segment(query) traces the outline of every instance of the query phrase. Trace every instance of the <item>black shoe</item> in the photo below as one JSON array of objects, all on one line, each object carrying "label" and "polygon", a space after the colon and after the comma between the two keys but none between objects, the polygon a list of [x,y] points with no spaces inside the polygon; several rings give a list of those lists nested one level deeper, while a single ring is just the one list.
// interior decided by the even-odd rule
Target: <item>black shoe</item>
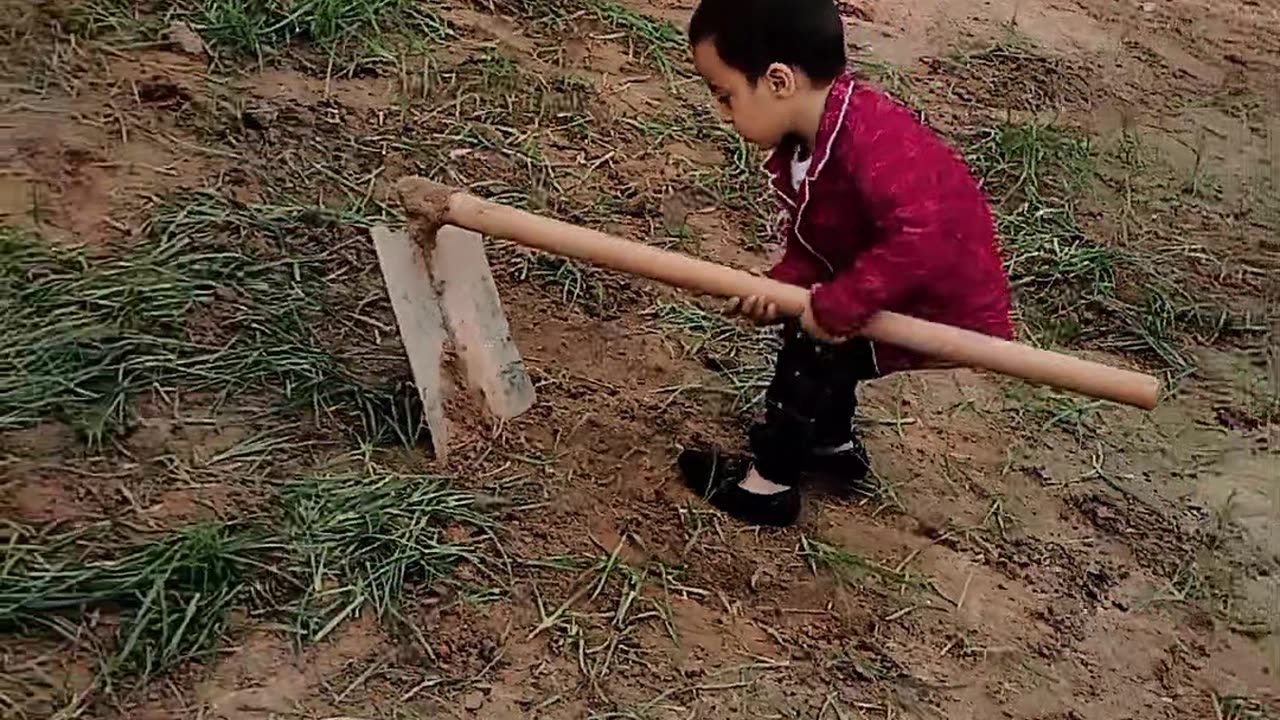
[{"label": "black shoe", "polygon": [[748,492],[739,486],[751,467],[751,457],[744,455],[732,455],[713,450],[684,450],[678,456],[678,465],[687,485],[718,509],[747,524],[760,526],[787,527],[795,524],[800,514],[801,498],[797,488],[791,488],[779,493],[765,495]]},{"label": "black shoe", "polygon": [[868,455],[864,445],[859,440],[853,439],[853,447],[834,453],[815,452],[808,455],[803,462],[802,470],[807,480],[818,485],[823,491],[840,496],[871,495],[875,488],[867,480],[870,468]]}]

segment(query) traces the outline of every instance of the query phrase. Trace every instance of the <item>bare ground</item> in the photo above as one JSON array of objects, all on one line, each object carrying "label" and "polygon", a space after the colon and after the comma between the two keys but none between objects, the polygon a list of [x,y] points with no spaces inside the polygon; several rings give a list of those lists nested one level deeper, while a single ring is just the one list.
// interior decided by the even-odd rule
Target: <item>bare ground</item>
[{"label": "bare ground", "polygon": [[[1051,121],[1090,134],[1100,148],[1140,147],[1141,163],[1110,158],[1077,210],[1085,232],[1103,245],[1135,252],[1244,319],[1249,331],[1186,331],[1176,389],[1153,414],[1073,399],[975,372],[927,373],[875,382],[863,395],[864,428],[883,491],[861,503],[810,497],[802,526],[782,533],[740,528],[715,515],[683,489],[670,466],[678,445],[700,438],[739,444],[744,420],[715,352],[664,322],[661,308],[687,302],[663,289],[498,248],[494,258],[513,330],[539,388],[538,407],[469,448],[451,470],[454,487],[497,498],[496,577],[463,565],[452,582],[405,595],[403,612],[426,637],[407,635],[365,608],[318,642],[296,645],[269,616],[237,611],[216,654],[181,664],[138,687],[94,684],[96,660],[115,628],[111,609],[96,609],[52,632],[3,635],[4,717],[400,718],[417,717],[682,718],[715,717],[1111,719],[1115,718],[1280,718],[1280,425],[1277,146],[1280,7],[1274,0],[1194,2],[881,2],[848,5],[849,36],[866,70],[956,138],[1007,121]],[[183,53],[168,47],[71,38],[53,27],[62,3],[10,8],[1,125],[0,213],[58,247],[84,243],[92,257],[123,256],[146,240],[154,207],[189,190],[209,189],[233,202],[355,207],[375,218],[400,174],[425,173],[558,216],[744,267],[767,263],[757,196],[730,139],[682,121],[700,89],[679,72],[664,78],[643,40],[584,12],[556,27],[516,13],[519,3],[431,3],[454,29],[425,63],[390,62],[344,76],[312,54],[247,66]],[[229,521],[269,507],[280,478],[373,462],[406,473],[435,471],[424,447],[354,445],[332,419],[275,419],[257,399],[224,404],[157,389],[137,399],[133,427],[99,448],[54,417],[0,434],[4,517],[37,527],[82,525],[106,518],[145,533],[206,520]],[[332,252],[323,296],[343,313],[313,336],[317,346],[356,357],[371,378],[407,378],[372,254],[361,229],[338,222],[307,229],[307,241]],[[1158,352],[1085,334],[1073,350],[1120,365],[1165,369]],[[249,464],[225,452],[285,425],[294,445]],[[679,25],[691,2],[627,5]],[[191,321],[211,338],[227,328],[216,312]]]}]

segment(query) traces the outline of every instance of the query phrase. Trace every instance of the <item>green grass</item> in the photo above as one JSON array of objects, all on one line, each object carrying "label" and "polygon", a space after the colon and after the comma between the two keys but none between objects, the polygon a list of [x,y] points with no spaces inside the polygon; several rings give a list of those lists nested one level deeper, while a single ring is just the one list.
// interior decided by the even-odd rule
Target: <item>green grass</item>
[{"label": "green grass", "polygon": [[1071,329],[1081,327],[1080,305],[1107,303],[1115,296],[1117,252],[1089,238],[1078,222],[1078,197],[1090,186],[1097,162],[1088,139],[1070,131],[1035,123],[1008,124],[979,131],[969,140],[967,157],[975,172],[981,176],[998,210],[998,228],[1004,249],[1009,276],[1023,307],[1024,319],[1041,331],[1057,330],[1055,339],[1073,339]]},{"label": "green grass", "polygon": [[[309,478],[286,485],[280,492],[290,557],[289,576],[298,578],[303,593],[292,608],[294,631],[300,639],[310,642],[322,640],[339,624],[368,606],[381,617],[412,627],[412,621],[400,606],[407,586],[432,587],[448,576],[460,562],[484,564],[478,546],[492,537],[493,527],[487,518],[473,509],[475,496],[450,490],[442,478],[406,477],[383,471]],[[471,540],[450,540],[444,532],[451,525],[466,528],[474,534]]]},{"label": "green grass", "polygon": [[326,45],[362,32],[377,34],[383,31],[382,23],[394,16],[399,20],[413,5],[402,0],[301,0],[297,2],[285,2],[281,0],[204,0],[194,14],[196,28],[208,42],[233,52],[256,57],[266,49],[283,46],[295,42],[312,42]]},{"label": "green grass", "polygon": [[1186,348],[1191,338],[1204,341],[1225,332],[1247,332],[1255,324],[1193,294],[1180,280],[1174,259],[1155,251],[1141,250],[1121,237],[1114,243],[1101,240],[1081,224],[1082,204],[1097,186],[1101,162],[1120,162],[1131,172],[1141,171],[1141,164],[1121,145],[1119,157],[1104,154],[1087,138],[1070,129],[1034,122],[1006,124],[982,130],[968,137],[967,158],[994,200],[1008,272],[1016,293],[1020,315],[1033,340],[1045,344],[1085,341],[1100,347],[1148,356],[1179,376],[1194,366]]},{"label": "green grass", "polygon": [[840,547],[802,536],[799,551],[801,557],[816,575],[820,569],[830,573],[841,583],[850,587],[868,589],[883,593],[894,593],[908,589],[919,589],[924,586],[922,580],[909,571],[890,568]]},{"label": "green grass", "polygon": [[91,0],[80,5],[73,15],[72,31],[89,36],[115,36],[130,40],[157,40],[172,21],[186,21],[215,52],[235,58],[263,59],[290,45],[311,44],[329,54],[377,56],[386,54],[385,39],[393,35],[407,45],[420,48],[443,41],[453,34],[449,26],[427,5],[409,0],[185,0],[155,3],[144,13],[137,4],[115,0]]},{"label": "green grass", "polygon": [[541,620],[528,636],[530,640],[544,634],[552,638],[553,644],[575,660],[581,673],[592,682],[599,682],[613,672],[615,665],[624,661],[634,665],[648,665],[645,655],[651,652],[637,634],[647,624],[657,625],[677,646],[680,642],[670,602],[671,595],[678,588],[685,591],[691,590],[680,584],[684,571],[655,560],[639,565],[628,562],[622,552],[628,540],[624,538],[611,548],[600,546],[605,554],[565,556],[521,562],[528,570],[574,571],[576,577],[567,596],[560,600],[545,599],[539,591],[534,598]]},{"label": "green grass", "polygon": [[[122,678],[144,681],[190,660],[210,657],[226,640],[234,610],[284,619],[302,642],[318,642],[367,608],[395,627],[408,628],[419,642],[423,636],[404,610],[403,599],[441,584],[460,563],[484,564],[483,545],[493,541],[493,523],[475,508],[476,497],[448,489],[444,478],[398,474],[372,467],[360,472],[304,478],[287,483],[281,490],[279,516],[227,523],[211,523],[151,536],[135,536],[107,522],[70,532],[42,531],[8,522],[0,528],[6,541],[0,548],[0,633],[36,632],[76,626],[87,614],[110,613],[119,617],[118,631],[103,655],[99,680],[107,688]],[[470,539],[452,540],[446,534],[451,528],[470,533]]]},{"label": "green grass", "polygon": [[771,213],[773,202],[762,167],[763,157],[759,149],[751,145],[716,116],[709,103],[689,101],[677,112],[666,112],[651,116],[625,117],[620,120],[638,139],[648,144],[651,149],[659,152],[668,143],[679,141],[692,147],[709,146],[719,151],[725,160],[716,166],[697,165],[690,169],[690,178],[694,186],[717,200],[718,206],[747,213],[752,220],[759,222]]},{"label": "green grass", "polygon": [[727,391],[736,410],[750,410],[760,403],[771,378],[780,340],[775,328],[755,328],[732,320],[721,313],[705,310],[692,304],[661,301],[650,313],[660,327],[677,333],[687,355],[697,359],[727,383]]},{"label": "green grass", "polygon": [[110,35],[128,37],[158,37],[166,26],[166,16],[143,12],[136,4],[127,0],[85,0],[76,5],[70,19],[70,30],[82,36],[95,37]]},{"label": "green grass", "polygon": [[1006,392],[1018,424],[1025,433],[1035,436],[1051,429],[1061,430],[1080,440],[1099,431],[1098,421],[1104,405],[1102,401],[1086,399],[1078,396],[1041,389],[1034,389],[1024,386],[1013,386]]},{"label": "green grass", "polygon": [[594,317],[613,317],[617,315],[623,301],[622,292],[629,287],[625,278],[613,277],[594,267],[569,259],[523,248],[512,243],[503,242],[491,247],[489,254],[496,273],[504,273],[515,282],[533,282],[562,303]]},{"label": "green grass", "polygon": [[699,140],[710,143],[721,151],[726,160],[720,167],[694,170],[693,179],[694,185],[714,198],[719,198],[721,206],[749,213],[752,218],[758,221],[765,216],[772,198],[762,171],[763,157],[758,149],[748,143],[732,129],[724,126],[719,120],[710,116],[708,111],[697,110],[692,114],[701,118]]},{"label": "green grass", "polygon": [[1216,709],[1221,720],[1275,720],[1280,717],[1280,708],[1273,704],[1269,707],[1261,702],[1250,698],[1234,695],[1226,695],[1222,696],[1215,696]]},{"label": "green grass", "polygon": [[7,632],[51,626],[57,613],[98,608],[118,609],[123,615],[112,649],[103,666],[107,678],[128,674],[144,680],[180,662],[210,654],[225,631],[231,607],[244,591],[255,560],[273,547],[258,530],[236,524],[215,524],[200,526],[123,547],[111,547],[102,541],[103,526],[59,534],[49,534],[10,523],[5,532],[7,541],[0,554],[0,630]]},{"label": "green grass", "polygon": [[596,17],[615,30],[627,33],[643,59],[652,62],[669,80],[681,73],[681,68],[687,66],[689,50],[685,33],[671,23],[657,19],[632,9],[614,0],[585,0],[587,7]]},{"label": "green grass", "polygon": [[[374,386],[364,380],[357,364],[326,351],[316,331],[325,315],[324,278],[331,265],[325,252],[314,253],[300,245],[332,236],[338,221],[357,222],[317,208],[238,205],[216,195],[201,193],[179,198],[159,208],[152,218],[149,241],[123,258],[90,258],[83,250],[57,248],[14,228],[0,228],[0,429],[26,427],[49,417],[69,423],[93,445],[130,430],[133,399],[157,390],[208,397],[214,406],[243,393],[268,393],[288,408],[311,411],[318,419],[334,417],[372,439],[418,440],[419,423],[398,385]],[[266,247],[256,253],[245,249],[256,244]]]},{"label": "green grass", "polygon": [[853,67],[859,74],[878,85],[886,92],[900,101],[916,109],[922,109],[924,102],[917,91],[910,72],[888,61],[868,55],[860,55],[853,59]]}]

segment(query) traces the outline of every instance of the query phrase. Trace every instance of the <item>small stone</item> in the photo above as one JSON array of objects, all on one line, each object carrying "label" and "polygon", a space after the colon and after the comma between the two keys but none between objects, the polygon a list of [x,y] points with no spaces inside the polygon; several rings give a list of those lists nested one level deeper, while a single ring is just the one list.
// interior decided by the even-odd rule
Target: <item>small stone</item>
[{"label": "small stone", "polygon": [[476,711],[484,706],[486,698],[484,693],[480,691],[474,691],[464,696],[462,700],[463,707],[469,711]]},{"label": "small stone", "polygon": [[207,49],[200,35],[186,23],[181,21],[172,23],[167,31],[167,39],[180,50],[187,54],[200,57],[204,57],[207,53]]}]

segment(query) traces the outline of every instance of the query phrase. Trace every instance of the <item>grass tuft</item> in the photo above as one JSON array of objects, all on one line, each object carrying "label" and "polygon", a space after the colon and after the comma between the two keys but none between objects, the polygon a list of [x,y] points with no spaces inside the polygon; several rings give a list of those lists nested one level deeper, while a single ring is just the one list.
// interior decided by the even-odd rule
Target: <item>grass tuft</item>
[{"label": "grass tuft", "polygon": [[[215,404],[245,391],[275,393],[285,406],[339,419],[371,438],[416,442],[420,424],[399,385],[372,387],[345,360],[325,351],[315,331],[326,308],[322,299],[328,256],[301,247],[307,237],[328,236],[339,217],[318,208],[239,205],[214,194],[198,193],[162,206],[153,217],[150,242],[125,257],[92,259],[81,249],[54,248],[20,230],[0,227],[0,429],[29,426],[47,417],[66,421],[95,445],[130,429],[132,398],[155,389],[211,395]],[[245,249],[255,244],[264,249],[258,254]]]},{"label": "grass tuft", "polygon": [[1234,695],[1226,695],[1222,696],[1215,696],[1216,711],[1220,720],[1274,720],[1280,717],[1280,709],[1273,704],[1270,708],[1259,701],[1246,697]]},{"label": "grass tuft", "polygon": [[620,303],[619,293],[612,291],[611,286],[627,282],[624,278],[615,278],[600,270],[573,260],[522,248],[509,243],[500,243],[491,255],[497,262],[499,269],[505,269],[509,277],[518,282],[534,281],[565,304],[578,309],[594,317],[611,317],[617,314]]},{"label": "grass tuft", "polygon": [[970,135],[966,157],[982,179],[998,210],[998,227],[1022,319],[1036,341],[1047,344],[1082,341],[1110,349],[1138,353],[1159,361],[1174,374],[1185,374],[1193,363],[1185,348],[1189,337],[1250,328],[1254,324],[1196,298],[1169,270],[1167,258],[1138,252],[1128,246],[1101,243],[1082,227],[1080,197],[1089,192],[1098,178],[1100,154],[1089,140],[1074,131],[1037,122],[1009,123]]},{"label": "grass tuft", "polygon": [[157,37],[164,29],[167,18],[163,15],[156,15],[145,12],[138,4],[127,0],[86,0],[76,4],[68,19],[69,29],[76,34],[87,37],[97,37],[110,35],[134,38]]},{"label": "grass tuft", "polygon": [[[491,535],[492,523],[474,509],[475,496],[450,490],[442,478],[401,476],[376,470],[373,474],[352,474],[311,478],[290,483],[283,490],[284,524],[292,557],[289,574],[298,577],[305,589],[293,608],[295,631],[302,641],[321,641],[340,623],[369,605],[381,618],[405,621],[398,604],[408,585],[429,587],[444,579],[460,562],[483,564],[476,544]],[[456,541],[446,533],[453,527],[464,529],[470,538]]]},{"label": "grass tuft", "polygon": [[108,607],[122,610],[114,651],[106,662],[107,675],[128,674],[144,680],[178,663],[206,655],[214,649],[225,630],[230,609],[243,590],[255,557],[269,547],[259,532],[243,525],[225,524],[199,525],[153,541],[111,549],[100,540],[101,527],[49,536],[19,525],[9,524],[6,529],[7,541],[0,553],[0,627],[4,631],[43,626],[49,613]]},{"label": "grass tuft", "polygon": [[759,221],[772,213],[772,199],[762,167],[763,157],[760,150],[746,142],[740,135],[717,118],[708,102],[688,102],[681,111],[645,117],[623,118],[621,122],[656,150],[676,140],[692,147],[708,146],[717,150],[724,160],[715,166],[695,165],[691,172],[691,183],[700,191],[717,200],[719,206],[748,213],[751,219]]},{"label": "grass tuft", "polygon": [[974,170],[985,179],[986,187],[999,209],[998,228],[1006,255],[1006,266],[1028,322],[1041,334],[1056,340],[1072,340],[1080,336],[1082,321],[1078,311],[1082,304],[1109,302],[1115,295],[1117,252],[1091,241],[1077,222],[1077,196],[1089,186],[1094,172],[1094,155],[1088,140],[1069,131],[1033,123],[1007,125],[980,131],[973,137],[967,154]]},{"label": "grass tuft", "polygon": [[917,91],[910,72],[891,62],[869,55],[859,55],[853,59],[853,67],[860,75],[877,84],[888,94],[911,107],[919,109],[924,103]]},{"label": "grass tuft", "polygon": [[640,52],[642,58],[651,62],[670,80],[680,73],[680,68],[688,64],[683,59],[689,53],[685,33],[671,23],[657,19],[632,9],[614,0],[586,0],[587,7],[596,17],[615,30],[627,33]]},{"label": "grass tuft", "polygon": [[821,569],[832,573],[838,581],[850,587],[868,589],[883,593],[900,591],[904,589],[918,589],[924,586],[922,580],[909,571],[893,569],[834,545],[802,536],[799,553],[815,574]]},{"label": "grass tuft", "polygon": [[122,677],[144,681],[184,662],[209,656],[228,632],[234,609],[290,617],[300,641],[317,642],[368,606],[383,620],[404,621],[399,609],[403,596],[438,585],[462,562],[484,567],[480,544],[493,537],[492,521],[475,509],[476,497],[447,489],[444,478],[398,474],[372,467],[363,472],[306,478],[288,483],[281,492],[282,516],[274,522],[209,523],[150,537],[120,536],[123,529],[107,522],[70,532],[41,531],[8,522],[0,530],[0,632],[27,632],[56,626],[56,618],[102,612],[119,613],[118,631],[103,663],[101,679],[109,686]]},{"label": "grass tuft", "polygon": [[405,0],[181,0],[149,7],[119,0],[92,0],[79,6],[72,16],[71,30],[87,37],[113,36],[129,40],[158,40],[171,22],[180,20],[189,23],[214,51],[234,58],[263,59],[290,45],[312,45],[329,55],[378,54],[388,36],[402,37],[410,46],[442,42],[453,34],[447,23],[426,4]]}]

